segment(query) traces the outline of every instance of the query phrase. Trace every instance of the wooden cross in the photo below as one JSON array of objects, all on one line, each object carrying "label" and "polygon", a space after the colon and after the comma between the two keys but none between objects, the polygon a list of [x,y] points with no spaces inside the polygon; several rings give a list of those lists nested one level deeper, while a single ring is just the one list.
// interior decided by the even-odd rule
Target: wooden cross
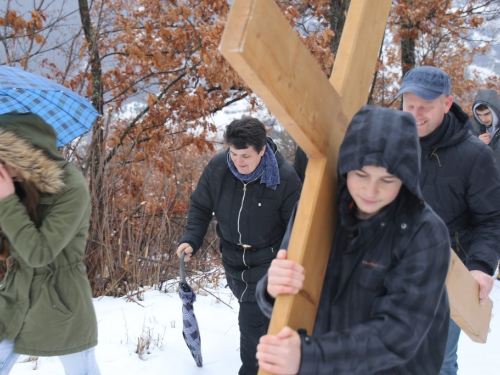
[{"label": "wooden cross", "polygon": [[304,328],[311,334],[318,305],[324,277],[332,244],[336,220],[335,213],[335,194],[337,182],[337,160],[339,148],[351,118],[366,103],[392,0],[352,0],[350,6],[331,77],[329,81],[303,43],[290,26],[273,0],[234,0],[219,49],[231,65],[265,104],[309,157],[305,180],[288,251],[288,258],[304,265],[307,275],[303,289],[299,294],[278,296],[269,328],[269,334],[275,334],[286,325],[295,329]]},{"label": "wooden cross", "polygon": [[238,73],[261,99],[309,157],[304,184],[288,252],[288,258],[305,266],[307,276],[302,290],[298,295],[277,297],[269,330],[274,335],[283,327],[304,328],[311,334],[332,244],[336,219],[335,214],[335,194],[337,182],[337,160],[339,148],[350,120],[357,111],[366,103],[392,0],[352,0],[331,76],[329,81],[309,51],[286,20],[274,0],[234,0],[220,46],[220,51]]}]

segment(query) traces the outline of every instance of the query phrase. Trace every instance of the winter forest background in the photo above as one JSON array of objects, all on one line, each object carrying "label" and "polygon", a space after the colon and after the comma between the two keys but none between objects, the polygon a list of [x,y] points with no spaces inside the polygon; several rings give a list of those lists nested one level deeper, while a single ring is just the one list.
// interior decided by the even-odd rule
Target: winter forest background
[{"label": "winter forest background", "polygon": [[[217,51],[232,0],[31,0],[1,0],[0,5],[0,65],[16,66],[45,76],[66,86],[88,98],[101,115],[90,133],[62,149],[63,154],[83,171],[89,182],[93,205],[93,210],[85,260],[94,296],[121,297],[137,293],[147,286],[162,291],[178,274],[177,243],[184,230],[190,195],[203,168],[216,151],[221,149],[221,129],[233,119],[253,114],[265,122],[284,155],[291,161],[295,150],[295,143]],[[500,2],[496,0],[394,0],[371,89],[368,103],[397,108],[400,104],[396,96],[402,76],[413,66],[434,65],[444,70],[452,77],[452,94],[468,113],[477,90],[487,88],[500,89]],[[328,77],[331,72],[350,0],[276,0],[288,20],[300,36]],[[199,282],[215,288],[223,278],[215,230],[212,224],[202,249],[189,265],[191,274],[200,271]],[[1,263],[0,276],[8,265]]]}]

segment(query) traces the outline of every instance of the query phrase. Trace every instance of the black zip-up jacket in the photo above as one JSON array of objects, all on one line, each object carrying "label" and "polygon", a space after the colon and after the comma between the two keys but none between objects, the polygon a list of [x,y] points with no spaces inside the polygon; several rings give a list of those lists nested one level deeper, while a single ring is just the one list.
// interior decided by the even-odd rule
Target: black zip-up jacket
[{"label": "black zip-up jacket", "polygon": [[[418,182],[419,170],[419,148],[415,121],[412,115],[403,112],[375,107],[366,106],[352,119],[339,153],[339,176],[337,203],[339,218],[312,336],[302,337],[300,374],[373,375],[395,375],[438,374],[442,365],[448,332],[449,312],[445,283],[450,257],[450,246],[446,226],[422,200]],[[367,165],[382,166],[404,182],[397,198],[381,212],[367,220],[356,219],[351,208],[352,200],[346,185],[346,175],[348,171],[360,169]],[[266,291],[267,276],[258,283],[257,300],[264,313],[270,317],[273,301]],[[282,247],[287,248],[293,221],[291,219]]]},{"label": "black zip-up jacket", "polygon": [[434,134],[420,139],[422,149],[420,183],[424,199],[447,225],[452,247],[469,270],[480,270],[492,276],[497,265],[500,251],[500,178],[495,158],[491,149],[470,132],[470,118],[455,102],[440,127]]},{"label": "black zip-up jacket", "polygon": [[[295,204],[300,197],[301,183],[293,167],[285,161],[272,140],[268,137],[268,147],[271,146],[277,159],[280,176],[280,183],[276,190],[269,188],[258,179],[245,184],[234,176],[228,165],[228,150],[219,153],[211,160],[204,170],[196,188],[191,197],[186,232],[179,243],[189,243],[195,253],[201,246],[209,224],[214,215],[217,220],[217,232],[220,238],[220,249],[228,283],[234,295],[242,302],[255,302],[255,286],[266,272],[279,247]],[[252,245],[252,249],[246,249],[236,244]]]},{"label": "black zip-up jacket", "polygon": [[[473,105],[474,121],[472,121],[471,130],[474,135],[478,136],[486,132],[486,126],[480,121],[475,112],[474,109],[476,105],[483,104],[489,107],[491,111],[495,112],[498,120],[500,121],[500,99],[497,90],[480,90],[476,96]],[[497,166],[500,170],[500,130],[496,131],[490,141],[489,146],[493,151],[497,162]],[[498,124],[499,129],[500,128],[500,124]]]}]

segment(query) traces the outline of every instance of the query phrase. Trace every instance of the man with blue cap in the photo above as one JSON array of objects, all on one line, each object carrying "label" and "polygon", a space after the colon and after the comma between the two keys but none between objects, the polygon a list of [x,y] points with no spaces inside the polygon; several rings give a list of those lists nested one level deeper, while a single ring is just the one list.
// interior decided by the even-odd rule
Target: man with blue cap
[{"label": "man with blue cap", "polygon": [[[404,111],[413,114],[416,120],[421,149],[421,161],[420,186],[425,200],[445,223],[448,229],[452,248],[464,263],[479,284],[479,298],[481,305],[485,302],[493,286],[493,275],[498,263],[500,244],[500,177],[492,150],[471,133],[471,123],[469,117],[453,100],[450,77],[443,70],[430,66],[423,66],[410,70],[404,77],[398,96],[402,95]],[[440,375],[456,375],[458,370],[457,351],[460,329],[450,318],[450,324],[445,359]]]}]

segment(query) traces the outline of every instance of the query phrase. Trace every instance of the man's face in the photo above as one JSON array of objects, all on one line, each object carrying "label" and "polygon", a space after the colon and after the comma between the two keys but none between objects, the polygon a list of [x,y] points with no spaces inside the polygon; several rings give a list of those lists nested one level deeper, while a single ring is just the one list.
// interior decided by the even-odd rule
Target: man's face
[{"label": "man's face", "polygon": [[418,134],[420,138],[424,137],[434,132],[439,127],[443,120],[445,115],[449,110],[453,102],[453,97],[444,95],[444,94],[432,101],[427,101],[412,93],[403,93],[403,111],[411,113],[415,118],[417,125]]},{"label": "man's face", "polygon": [[398,195],[402,185],[402,181],[394,175],[388,173],[385,167],[374,166],[365,166],[360,170],[354,170],[347,173],[347,187],[352,197],[356,204],[357,209],[356,216],[360,219],[367,219],[375,215],[394,200]]},{"label": "man's face", "polygon": [[237,149],[230,145],[230,156],[239,173],[246,175],[252,173],[257,167],[260,163],[261,159],[265,152],[266,146],[258,153],[253,146],[251,146],[245,149]]},{"label": "man's face", "polygon": [[478,118],[485,126],[491,126],[493,122],[493,117],[492,113],[490,109],[480,110],[476,109],[478,110],[475,111]]}]

